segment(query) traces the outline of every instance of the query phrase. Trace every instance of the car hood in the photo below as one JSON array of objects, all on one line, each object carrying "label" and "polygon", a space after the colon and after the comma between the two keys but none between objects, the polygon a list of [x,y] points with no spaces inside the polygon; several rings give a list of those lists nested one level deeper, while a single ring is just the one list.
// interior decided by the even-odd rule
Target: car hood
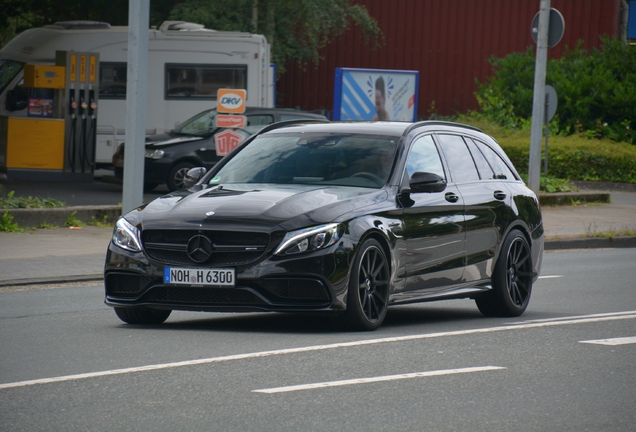
[{"label": "car hood", "polygon": [[388,193],[384,190],[349,187],[333,187],[298,185],[260,185],[231,185],[206,189],[196,192],[178,191],[152,201],[143,209],[142,222],[143,229],[205,229],[212,226],[216,227],[224,226],[228,229],[239,229],[251,228],[262,231],[272,231],[278,227],[287,231],[309,226],[335,221],[339,217],[345,214],[385,200]]},{"label": "car hood", "polygon": [[164,146],[169,145],[178,144],[186,142],[199,141],[207,138],[204,137],[191,136],[183,135],[179,135],[172,133],[165,133],[151,136],[146,138],[145,146],[152,148]]}]

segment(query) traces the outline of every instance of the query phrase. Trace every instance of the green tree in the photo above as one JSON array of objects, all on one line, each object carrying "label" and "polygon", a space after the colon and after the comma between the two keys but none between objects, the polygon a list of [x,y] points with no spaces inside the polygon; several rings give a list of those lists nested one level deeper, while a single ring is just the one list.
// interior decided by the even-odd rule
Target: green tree
[{"label": "green tree", "polygon": [[[0,47],[4,45],[19,33],[27,29],[52,24],[58,21],[75,20],[87,20],[107,22],[113,25],[128,25],[128,0],[3,0],[0,9]],[[150,25],[158,25],[168,18],[170,12],[179,0],[151,0],[150,5]]]},{"label": "green tree", "polygon": [[170,15],[170,19],[196,22],[203,24],[208,28],[225,31],[241,31],[264,34],[272,47],[272,59],[279,67],[281,73],[286,65],[295,61],[304,67],[310,62],[316,63],[321,60],[320,50],[346,31],[351,24],[359,28],[364,38],[376,46],[382,42],[382,33],[375,19],[370,16],[364,6],[353,4],[352,0],[217,0],[213,2],[208,0],[186,0],[174,7]]},{"label": "green tree", "polygon": [[[352,0],[152,0],[150,4],[150,24],[158,26],[166,19],[189,21],[204,24],[207,28],[225,31],[241,31],[264,34],[272,46],[272,60],[278,64],[279,72],[283,72],[285,65],[295,61],[303,66],[310,62],[316,63],[321,59],[320,50],[346,31],[352,24],[360,30],[364,38],[377,46],[382,42],[382,33],[375,19],[370,16],[364,6],[354,4]],[[128,25],[128,0],[2,0],[0,11],[0,47],[5,44],[18,33],[29,28],[42,26],[65,20],[88,20],[108,22],[112,25]]]}]

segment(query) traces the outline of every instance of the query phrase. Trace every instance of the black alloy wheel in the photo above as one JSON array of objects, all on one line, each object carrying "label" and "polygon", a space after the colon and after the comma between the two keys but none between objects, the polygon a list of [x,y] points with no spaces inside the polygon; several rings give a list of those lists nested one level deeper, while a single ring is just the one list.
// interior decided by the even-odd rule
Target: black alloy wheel
[{"label": "black alloy wheel", "polygon": [[373,239],[368,239],[361,246],[355,259],[350,278],[347,299],[346,321],[353,330],[375,330],[381,325],[385,318],[388,306],[390,269],[386,256],[379,242]]},{"label": "black alloy wheel", "polygon": [[523,314],[529,304],[532,288],[533,277],[531,252],[527,240],[519,230],[514,230],[509,233],[503,245],[501,253],[497,260],[492,278],[493,290],[475,299],[477,305],[481,313],[487,316],[514,317]]},{"label": "black alloy wheel", "polygon": [[146,325],[156,325],[161,324],[168,318],[172,311],[170,310],[163,310],[151,309],[143,307],[139,307],[125,308],[115,307],[115,313],[121,320],[129,324]]},{"label": "black alloy wheel", "polygon": [[168,188],[171,192],[177,190],[187,189],[185,182],[185,178],[187,173],[190,169],[195,167],[194,163],[188,162],[181,162],[176,164],[170,169],[167,180],[167,184]]}]

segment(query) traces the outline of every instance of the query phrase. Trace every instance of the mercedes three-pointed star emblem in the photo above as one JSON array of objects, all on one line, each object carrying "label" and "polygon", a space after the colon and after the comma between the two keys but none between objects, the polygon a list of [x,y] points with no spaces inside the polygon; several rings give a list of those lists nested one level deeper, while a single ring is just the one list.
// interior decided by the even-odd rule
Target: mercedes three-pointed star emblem
[{"label": "mercedes three-pointed star emblem", "polygon": [[213,247],[212,243],[208,237],[199,234],[194,236],[188,241],[187,248],[187,253],[191,260],[197,263],[202,263],[206,261],[211,255],[213,251]]}]

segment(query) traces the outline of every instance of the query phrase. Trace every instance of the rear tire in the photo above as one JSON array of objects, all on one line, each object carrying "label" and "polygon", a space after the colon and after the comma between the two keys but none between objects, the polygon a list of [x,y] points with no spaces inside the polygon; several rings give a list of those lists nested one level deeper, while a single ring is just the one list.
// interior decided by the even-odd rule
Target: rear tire
[{"label": "rear tire", "polygon": [[171,192],[177,190],[187,189],[187,188],[184,182],[186,174],[190,169],[195,167],[194,163],[186,162],[181,162],[174,165],[170,170],[167,179],[167,187]]},{"label": "rear tire", "polygon": [[475,299],[478,308],[484,316],[513,317],[522,315],[528,306],[532,290],[533,276],[533,270],[531,252],[527,240],[519,230],[512,230],[506,238],[496,263],[492,278],[493,290]]},{"label": "rear tire", "polygon": [[151,309],[143,307],[125,308],[114,307],[115,313],[121,320],[129,324],[140,325],[156,325],[161,324],[168,318],[172,311],[170,310],[163,310]]},{"label": "rear tire", "polygon": [[383,322],[387,312],[390,282],[390,271],[387,258],[379,242],[373,239],[367,239],[360,247],[353,265],[349,283],[347,298],[347,308],[345,314],[346,322],[351,329],[356,330],[368,331],[378,329]]}]

